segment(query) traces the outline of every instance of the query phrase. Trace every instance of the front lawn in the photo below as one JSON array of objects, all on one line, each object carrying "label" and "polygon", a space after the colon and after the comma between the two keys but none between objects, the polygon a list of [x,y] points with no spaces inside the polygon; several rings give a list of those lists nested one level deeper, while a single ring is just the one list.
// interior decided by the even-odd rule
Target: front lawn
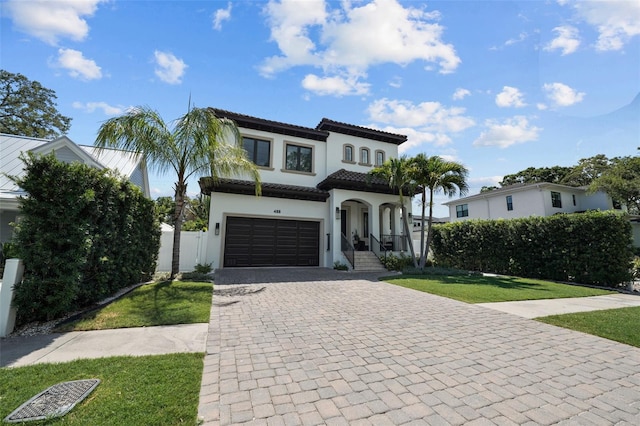
[{"label": "front lawn", "polygon": [[75,322],[61,326],[57,331],[70,331],[93,330],[135,327],[197,323],[209,323],[213,287],[211,283],[201,282],[163,281],[144,285],[138,288],[116,301],[97,311],[91,313]]},{"label": "front lawn", "polygon": [[421,275],[419,276],[406,276],[384,279],[389,283],[458,300],[469,303],[478,303],[546,299],[593,296],[613,293],[612,291],[596,289],[578,286],[563,284],[540,280],[501,276],[461,275],[450,275],[436,276]]},{"label": "front lawn", "polygon": [[197,413],[204,354],[174,354],[166,355],[139,357],[117,357],[87,360],[79,360],[67,363],[49,364],[0,369],[0,420],[4,418],[29,399],[54,384],[74,380],[97,378],[102,381],[89,396],[62,418],[28,423],[33,425],[52,424],[79,425],[160,425],[197,424]]},{"label": "front lawn", "polygon": [[602,337],[637,347],[640,347],[640,307],[630,307],[625,308],[586,312],[556,315],[538,318],[536,320],[546,323]]}]

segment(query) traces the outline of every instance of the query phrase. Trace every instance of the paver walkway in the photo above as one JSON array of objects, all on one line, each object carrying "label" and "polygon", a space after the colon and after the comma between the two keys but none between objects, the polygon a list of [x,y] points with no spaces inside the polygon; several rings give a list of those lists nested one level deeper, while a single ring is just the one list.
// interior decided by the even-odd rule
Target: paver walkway
[{"label": "paver walkway", "polygon": [[199,415],[206,425],[253,424],[280,425],[313,424],[342,425],[458,424],[475,425],[508,424],[562,424],[573,425],[640,424],[640,349],[481,307],[366,279],[350,281],[332,280],[226,286],[217,284],[211,316],[200,399]]}]

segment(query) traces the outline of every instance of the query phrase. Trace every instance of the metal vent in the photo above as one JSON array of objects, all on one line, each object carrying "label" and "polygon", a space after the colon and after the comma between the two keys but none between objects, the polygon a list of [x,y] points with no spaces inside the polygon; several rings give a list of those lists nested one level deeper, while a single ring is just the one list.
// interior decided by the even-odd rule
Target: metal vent
[{"label": "metal vent", "polygon": [[65,382],[54,385],[33,397],[15,410],[4,419],[5,422],[14,423],[29,421],[42,420],[55,417],[60,417],[66,414],[77,404],[86,398],[100,383],[100,379],[88,379]]}]

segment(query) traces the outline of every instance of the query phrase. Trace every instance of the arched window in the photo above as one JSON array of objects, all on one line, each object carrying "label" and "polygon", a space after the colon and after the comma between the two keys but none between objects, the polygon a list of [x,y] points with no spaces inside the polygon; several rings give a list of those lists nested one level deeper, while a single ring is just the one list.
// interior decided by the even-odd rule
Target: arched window
[{"label": "arched window", "polygon": [[343,161],[348,162],[353,162],[353,149],[354,149],[352,145],[344,145],[344,150]]},{"label": "arched window", "polygon": [[375,153],[375,165],[377,166],[382,166],[385,160],[385,155],[384,151],[378,150]]},{"label": "arched window", "polygon": [[368,148],[362,148],[360,152],[360,163],[364,165],[370,165],[370,152]]}]

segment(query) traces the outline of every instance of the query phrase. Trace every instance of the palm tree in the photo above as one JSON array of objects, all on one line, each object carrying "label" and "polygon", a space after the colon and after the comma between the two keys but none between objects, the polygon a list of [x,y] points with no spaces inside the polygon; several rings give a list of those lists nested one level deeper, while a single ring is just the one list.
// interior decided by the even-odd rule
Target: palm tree
[{"label": "palm tree", "polygon": [[[133,155],[142,155],[148,167],[162,173],[172,170],[177,176],[175,187],[174,231],[171,274],[172,280],[179,271],[180,239],[188,180],[198,173],[209,173],[215,179],[220,177],[248,173],[256,183],[256,195],[260,193],[260,178],[256,166],[248,159],[242,146],[239,130],[233,121],[218,117],[208,108],[194,108],[190,106],[187,113],[169,125],[160,117],[158,112],[147,107],[137,107],[120,116],[112,118],[104,122],[99,129],[95,145],[101,148],[112,147],[131,151]],[[230,138],[232,143],[226,142]]]},{"label": "palm tree", "polygon": [[399,158],[392,158],[388,160],[383,164],[370,171],[371,175],[381,178],[387,182],[391,188],[398,191],[401,208],[404,231],[413,261],[415,267],[417,267],[416,258],[408,222],[408,216],[405,205],[404,198],[404,191],[410,192],[409,196],[412,197],[415,184],[412,178],[413,174],[412,170],[413,164],[405,155]]},{"label": "palm tree", "polygon": [[428,219],[426,245],[425,242],[425,232],[424,219],[422,222],[421,231],[420,266],[422,270],[425,266],[432,235],[431,232],[433,220],[433,198],[435,194],[441,191],[447,196],[452,197],[457,191],[462,195],[466,194],[468,190],[468,186],[466,181],[468,174],[468,170],[461,164],[451,161],[447,161],[438,156],[428,156],[421,153],[411,159],[413,167],[411,167],[412,177],[416,184],[421,188],[422,194],[422,218],[424,218],[427,204],[427,191],[428,197],[429,214]]}]

